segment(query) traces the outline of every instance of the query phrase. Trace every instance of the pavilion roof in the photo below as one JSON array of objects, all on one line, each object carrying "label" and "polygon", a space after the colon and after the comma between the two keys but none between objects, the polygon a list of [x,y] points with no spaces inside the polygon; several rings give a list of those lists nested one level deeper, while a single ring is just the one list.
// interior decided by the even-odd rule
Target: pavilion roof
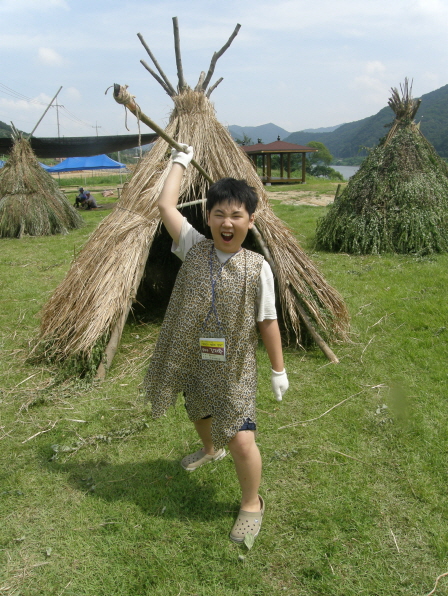
[{"label": "pavilion roof", "polygon": [[275,153],[299,153],[316,152],[317,149],[310,147],[299,145],[277,140],[271,143],[266,144],[260,143],[254,145],[246,146],[244,145],[240,147],[247,153],[250,154]]}]

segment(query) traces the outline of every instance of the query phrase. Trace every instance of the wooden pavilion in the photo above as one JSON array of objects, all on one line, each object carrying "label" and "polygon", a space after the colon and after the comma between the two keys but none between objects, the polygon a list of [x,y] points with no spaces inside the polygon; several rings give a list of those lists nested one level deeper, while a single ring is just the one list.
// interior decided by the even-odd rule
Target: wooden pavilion
[{"label": "wooden pavilion", "polygon": [[[305,165],[306,153],[318,151],[317,149],[310,147],[298,145],[282,141],[280,139],[268,144],[258,143],[254,145],[247,146],[243,145],[241,147],[247,154],[253,163],[256,170],[259,165],[262,170],[261,180],[263,184],[288,183],[292,184],[305,182],[306,172]],[[301,160],[302,168],[301,177],[291,177],[291,154],[301,154],[302,158]],[[280,177],[272,177],[272,155],[279,155],[279,161]],[[257,158],[261,155],[261,165]]]}]

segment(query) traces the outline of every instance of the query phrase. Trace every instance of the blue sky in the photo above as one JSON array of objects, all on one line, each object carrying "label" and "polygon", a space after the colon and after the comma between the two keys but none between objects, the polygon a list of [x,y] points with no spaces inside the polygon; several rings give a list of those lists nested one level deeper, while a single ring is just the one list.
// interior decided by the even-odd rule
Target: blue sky
[{"label": "blue sky", "polygon": [[[448,46],[446,40],[448,21],[448,0],[313,0],[280,0],[268,2],[264,0],[89,0],[0,0],[2,67],[0,71],[0,120],[30,132],[59,86],[64,86],[57,101],[65,107],[59,110],[60,136],[82,136],[126,133],[124,111],[104,90],[114,83],[127,84],[145,113],[160,124],[165,125],[173,102],[140,63],[140,59],[151,62],[136,35],[141,33],[173,84],[177,83],[172,26],[172,16],[179,18],[183,66],[186,81],[194,87],[202,70],[207,70],[213,53],[225,43],[237,23],[243,25],[232,45],[218,62],[213,80],[223,76],[224,80],[212,95],[219,120],[225,124],[252,126],[273,122],[291,132],[307,128],[336,125],[370,116],[386,105],[390,88],[400,85],[406,76],[413,79],[414,97],[430,92],[448,83]],[[56,109],[51,109],[36,132],[36,136],[57,136]],[[128,123],[131,132],[137,132],[135,117],[129,116]]]}]

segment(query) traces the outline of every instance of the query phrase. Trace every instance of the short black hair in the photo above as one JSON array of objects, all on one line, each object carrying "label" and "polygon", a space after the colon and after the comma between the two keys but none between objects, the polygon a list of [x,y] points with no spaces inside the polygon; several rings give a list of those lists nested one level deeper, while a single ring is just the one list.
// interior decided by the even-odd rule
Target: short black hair
[{"label": "short black hair", "polygon": [[258,202],[258,196],[255,189],[249,185],[245,180],[239,180],[230,177],[226,177],[219,180],[210,186],[207,193],[206,209],[209,213],[216,204],[226,202],[230,204],[234,202],[245,207],[250,216],[255,212]]}]

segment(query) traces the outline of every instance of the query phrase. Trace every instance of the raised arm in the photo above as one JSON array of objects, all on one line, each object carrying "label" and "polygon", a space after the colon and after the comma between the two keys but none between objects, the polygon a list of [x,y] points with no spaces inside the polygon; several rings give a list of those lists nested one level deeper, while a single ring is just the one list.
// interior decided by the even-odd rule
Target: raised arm
[{"label": "raised arm", "polygon": [[172,167],[166,179],[158,201],[159,212],[162,220],[169,234],[175,243],[178,244],[183,221],[183,217],[177,208],[181,182],[185,170],[193,156],[193,148],[186,145],[182,145],[186,148],[187,153],[172,150]]}]

